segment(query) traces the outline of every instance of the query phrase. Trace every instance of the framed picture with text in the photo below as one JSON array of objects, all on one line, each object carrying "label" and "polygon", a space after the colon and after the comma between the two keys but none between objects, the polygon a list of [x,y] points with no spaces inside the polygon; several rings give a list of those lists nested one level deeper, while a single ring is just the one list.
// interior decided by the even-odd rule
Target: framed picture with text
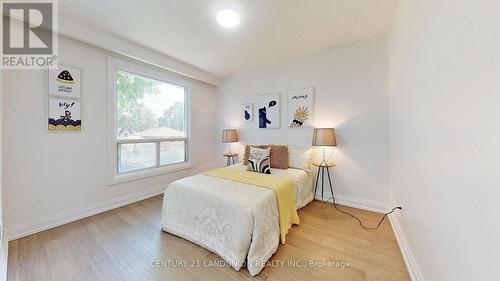
[{"label": "framed picture with text", "polygon": [[48,105],[48,131],[53,132],[81,132],[81,105],[79,101],[75,100],[59,98],[49,98]]},{"label": "framed picture with text", "polygon": [[63,65],[59,65],[59,68],[55,69],[50,69],[48,75],[49,83],[49,96],[56,96],[66,98],[80,99],[80,87],[81,83],[80,78],[80,69]]},{"label": "framed picture with text", "polygon": [[293,128],[312,127],[314,114],[314,88],[306,88],[293,90],[288,91],[288,99],[287,103],[288,111],[288,127]]}]

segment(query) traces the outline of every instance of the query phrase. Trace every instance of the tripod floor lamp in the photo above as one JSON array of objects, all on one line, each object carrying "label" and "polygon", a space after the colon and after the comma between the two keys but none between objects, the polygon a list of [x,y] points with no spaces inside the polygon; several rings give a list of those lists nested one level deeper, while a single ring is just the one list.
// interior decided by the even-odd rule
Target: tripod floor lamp
[{"label": "tripod floor lamp", "polygon": [[333,128],[315,128],[313,132],[313,137],[312,146],[318,146],[322,147],[323,156],[321,162],[313,162],[312,164],[318,167],[318,170],[314,192],[315,196],[318,186],[318,182],[321,177],[321,204],[323,201],[324,187],[325,177],[325,173],[328,177],[328,181],[332,197],[333,200],[334,196],[333,187],[332,183],[329,169],[335,167],[334,163],[327,162],[327,160],[325,157],[325,146],[336,146],[336,142],[335,131]]}]

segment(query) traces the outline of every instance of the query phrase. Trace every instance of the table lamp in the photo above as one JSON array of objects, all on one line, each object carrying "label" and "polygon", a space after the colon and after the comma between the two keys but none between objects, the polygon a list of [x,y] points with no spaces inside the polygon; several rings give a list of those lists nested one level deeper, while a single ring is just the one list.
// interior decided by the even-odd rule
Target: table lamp
[{"label": "table lamp", "polygon": [[312,146],[322,146],[323,148],[323,158],[321,162],[321,164],[325,164],[327,163],[325,157],[325,146],[336,146],[336,141],[335,132],[334,128],[314,128],[313,135]]},{"label": "table lamp", "polygon": [[228,154],[232,154],[231,149],[231,143],[238,142],[238,138],[237,134],[236,129],[223,129],[222,136],[222,143],[229,143],[229,150]]}]

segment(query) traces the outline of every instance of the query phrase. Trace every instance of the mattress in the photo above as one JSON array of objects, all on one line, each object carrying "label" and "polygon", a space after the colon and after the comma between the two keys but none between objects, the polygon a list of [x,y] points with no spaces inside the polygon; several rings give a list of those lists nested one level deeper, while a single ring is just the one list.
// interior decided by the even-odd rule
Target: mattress
[{"label": "mattress", "polygon": [[[186,239],[203,247],[217,254],[237,270],[246,266],[251,275],[257,275],[265,265],[267,261],[277,250],[279,243],[279,216],[275,194],[272,190],[258,186],[226,180],[201,174],[175,181],[167,187],[164,198],[162,214],[162,230]],[[284,176],[289,178],[293,181],[297,208],[303,207],[313,199],[312,177],[309,172],[298,169],[272,169],[271,173],[276,176]],[[247,168],[241,164],[236,164],[229,168],[243,170]]]}]

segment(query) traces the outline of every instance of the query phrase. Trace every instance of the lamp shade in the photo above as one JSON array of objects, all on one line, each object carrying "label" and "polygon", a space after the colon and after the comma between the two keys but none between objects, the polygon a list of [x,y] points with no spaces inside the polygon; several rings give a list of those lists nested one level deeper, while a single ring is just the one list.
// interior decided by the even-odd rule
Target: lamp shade
[{"label": "lamp shade", "polygon": [[336,141],[335,132],[334,128],[315,128],[313,132],[313,136],[312,145],[315,146],[336,146]]},{"label": "lamp shade", "polygon": [[222,133],[222,143],[227,143],[238,142],[238,139],[236,129],[224,129]]}]

